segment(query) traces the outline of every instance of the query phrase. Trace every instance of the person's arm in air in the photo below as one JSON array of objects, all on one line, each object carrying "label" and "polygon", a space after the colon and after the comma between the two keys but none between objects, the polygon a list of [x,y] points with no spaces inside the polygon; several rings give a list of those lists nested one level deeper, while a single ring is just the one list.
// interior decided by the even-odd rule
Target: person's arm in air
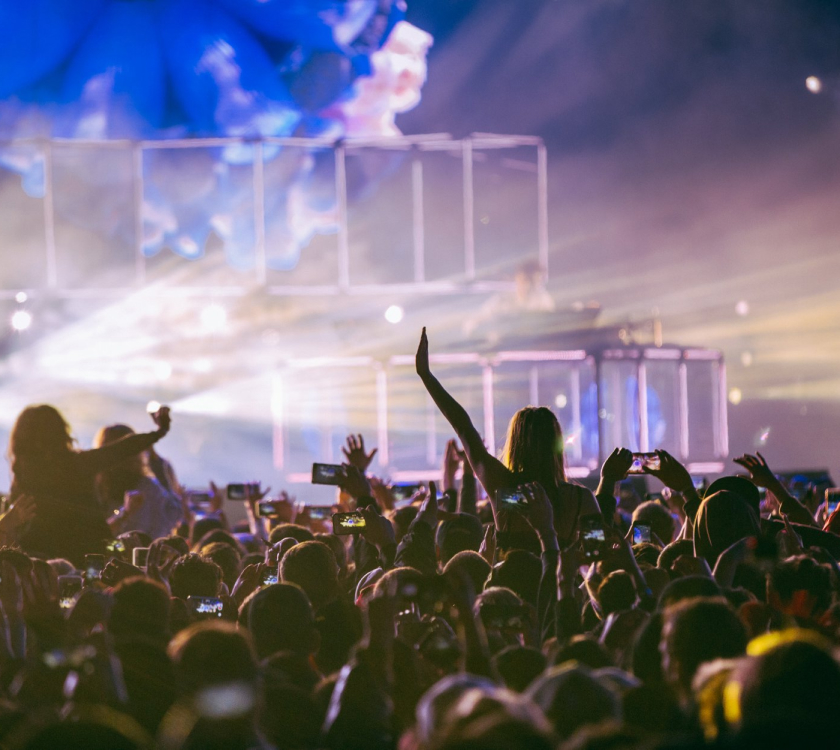
[{"label": "person's arm in air", "polygon": [[756,486],[765,488],[778,500],[781,512],[793,523],[811,526],[817,526],[815,519],[805,506],[788,492],[782,483],[769,468],[767,462],[761,454],[754,455],[746,454],[733,461],[749,471],[751,480]]},{"label": "person's arm in air", "polygon": [[555,635],[555,623],[558,594],[557,583],[557,569],[560,553],[557,535],[554,524],[553,510],[550,501],[541,485],[532,483],[523,487],[527,505],[527,520],[535,530],[540,541],[542,569],[537,598],[537,614],[542,642]]},{"label": "person's arm in air", "polygon": [[475,475],[469,462],[465,460],[463,464],[463,472],[460,493],[459,492],[457,511],[463,513],[478,516],[477,499],[477,484]]},{"label": "person's arm in air", "polygon": [[429,483],[429,494],[422,504],[415,518],[397,548],[394,562],[396,567],[405,566],[414,567],[427,575],[435,575],[437,571],[437,557],[435,543],[435,537],[438,521],[437,489],[434,482]]},{"label": "person's arm in air", "polygon": [[595,495],[605,524],[610,526],[614,525],[615,515],[617,507],[617,500],[615,494],[616,485],[626,477],[633,460],[631,450],[624,448],[616,448],[605,461],[602,467],[600,481]]},{"label": "person's arm in air", "polygon": [[664,450],[658,450],[654,452],[660,457],[660,468],[655,470],[645,467],[644,471],[660,480],[671,491],[679,493],[684,499],[684,511],[686,518],[686,524],[679,538],[692,538],[693,523],[702,501],[695,488],[689,472],[679,461]]},{"label": "person's arm in air", "polygon": [[481,437],[464,408],[450,395],[431,372],[429,363],[428,340],[424,326],[416,355],[416,370],[433,401],[452,427],[463,446],[466,457],[493,504],[496,490],[510,487],[513,481],[513,474],[499,460],[492,456],[485,446]]},{"label": "person's arm in air", "polygon": [[129,435],[99,448],[80,452],[77,459],[83,471],[93,474],[101,472],[122,461],[145,451],[166,435],[169,431],[171,423],[169,408],[164,406],[157,412],[151,415],[158,429],[152,432]]},{"label": "person's arm in air", "polygon": [[321,746],[333,750],[393,750],[397,742],[393,719],[393,655],[394,621],[393,603],[389,597],[377,596],[368,603],[366,634],[348,663],[341,670],[331,697],[323,728]]}]

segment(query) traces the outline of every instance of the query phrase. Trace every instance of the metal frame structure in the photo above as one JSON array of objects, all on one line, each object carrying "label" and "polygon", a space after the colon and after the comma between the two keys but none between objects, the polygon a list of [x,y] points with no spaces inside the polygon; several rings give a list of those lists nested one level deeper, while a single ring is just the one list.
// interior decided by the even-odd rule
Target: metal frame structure
[{"label": "metal frame structure", "polygon": [[[679,456],[690,472],[697,474],[714,474],[725,470],[724,460],[728,455],[728,434],[725,367],[721,352],[694,348],[628,346],[623,348],[588,352],[584,350],[557,350],[503,351],[487,355],[476,353],[447,353],[430,355],[430,363],[439,365],[454,364],[473,365],[480,370],[484,410],[482,432],[491,453],[496,453],[494,374],[497,366],[512,362],[532,364],[529,385],[532,403],[538,403],[536,364],[547,362],[585,362],[594,369],[598,396],[598,462],[594,463],[567,453],[567,471],[572,478],[585,478],[598,468],[613,447],[605,444],[602,414],[602,367],[604,362],[626,360],[636,362],[636,373],[640,386],[645,384],[647,363],[658,360],[669,360],[678,363],[677,373]],[[288,361],[288,369],[368,368],[375,374],[376,404],[377,460],[381,469],[390,467],[388,388],[392,368],[414,366],[414,355],[396,355],[383,362],[370,357],[339,358],[335,357]],[[713,455],[697,456],[703,460],[692,460],[689,449],[689,408],[690,400],[687,372],[690,362],[707,361],[713,365],[717,385],[713,393],[707,394],[713,405]],[[274,463],[290,483],[310,483],[309,472],[287,472],[284,408],[281,394],[283,373],[275,374],[277,387],[272,403],[272,414],[274,421]],[[433,465],[439,457],[434,421],[435,406],[427,399],[426,464]],[[394,481],[425,481],[438,478],[439,469],[400,467],[390,475]],[[571,434],[581,427],[580,371],[574,368],[571,399],[572,419],[566,426]],[[640,451],[653,449],[649,441],[645,388],[639,387],[639,421]],[[322,461],[340,460],[340,456],[331,454],[328,434],[324,441]]]},{"label": "metal frame structure", "polygon": [[[0,290],[0,299],[11,298],[22,291],[31,296],[41,294],[69,298],[105,298],[124,295],[144,286],[146,282],[146,256],[143,251],[144,153],[151,150],[246,146],[253,149],[253,178],[255,242],[255,264],[253,284],[247,286],[203,287],[167,285],[153,292],[162,296],[236,296],[252,292],[255,285],[269,294],[281,296],[328,296],[336,294],[361,295],[385,292],[440,293],[482,293],[510,289],[512,282],[480,281],[476,273],[473,165],[476,150],[533,147],[536,151],[537,213],[537,250],[539,261],[547,273],[549,268],[547,154],[545,144],[537,137],[476,133],[459,140],[447,134],[347,139],[338,141],[321,138],[270,137],[262,139],[218,138],[131,141],[127,140],[21,139],[0,142],[0,147],[34,147],[43,153],[45,185],[43,204],[45,231],[45,284],[44,288]],[[346,161],[347,154],[366,148],[420,152],[432,151],[453,153],[462,159],[464,244],[464,281],[426,281],[423,185],[423,164],[417,157],[412,160],[412,196],[413,280],[406,284],[353,284],[351,274],[351,251],[349,239]],[[54,150],[61,147],[126,150],[132,153],[132,180],[135,244],[135,282],[133,287],[87,288],[63,288],[59,281],[55,227],[53,170]],[[337,283],[321,285],[274,285],[268,283],[265,219],[264,149],[268,146],[334,150],[338,229]]]}]

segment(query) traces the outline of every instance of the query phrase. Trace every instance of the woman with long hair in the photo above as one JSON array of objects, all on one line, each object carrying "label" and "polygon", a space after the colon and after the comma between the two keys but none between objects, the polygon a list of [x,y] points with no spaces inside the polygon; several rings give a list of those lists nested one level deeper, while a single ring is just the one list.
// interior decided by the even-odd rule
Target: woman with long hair
[{"label": "woman with long hair", "polygon": [[12,479],[10,498],[13,502],[24,496],[32,496],[35,506],[34,517],[20,539],[20,546],[29,554],[50,558],[63,557],[81,567],[85,553],[101,553],[113,535],[96,500],[95,479],[98,474],[146,450],[168,433],[170,426],[169,410],[165,406],[152,416],[157,428],[154,432],[129,435],[94,450],[78,451],[69,426],[59,411],[51,405],[29,406],[19,414],[11,433],[9,451]]},{"label": "woman with long hair", "polygon": [[466,411],[444,388],[430,371],[427,334],[424,326],[416,356],[416,370],[431,397],[460,439],[469,462],[490,500],[499,527],[499,507],[496,499],[498,491],[513,490],[524,485],[535,482],[542,486],[551,501],[555,527],[561,545],[574,541],[580,515],[601,513],[592,491],[567,481],[564,463],[562,429],[554,413],[549,408],[528,406],[518,411],[509,424],[503,460],[499,460],[489,452]]},{"label": "woman with long hair", "polygon": [[[95,484],[98,501],[113,532],[121,533],[132,530],[145,532],[154,539],[169,535],[184,517],[181,499],[158,482],[148,463],[148,452],[142,452],[121,461],[96,475]],[[99,448],[136,434],[132,428],[122,423],[101,428],[94,439],[93,446]]]}]

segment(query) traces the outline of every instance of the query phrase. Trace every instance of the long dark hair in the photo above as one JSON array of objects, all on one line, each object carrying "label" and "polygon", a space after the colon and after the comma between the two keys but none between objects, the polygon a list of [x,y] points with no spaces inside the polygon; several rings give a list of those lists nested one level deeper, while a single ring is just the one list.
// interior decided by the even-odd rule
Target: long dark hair
[{"label": "long dark hair", "polygon": [[547,489],[557,486],[567,481],[563,455],[563,436],[562,429],[555,415],[549,408],[528,406],[519,410],[511,419],[508,428],[506,442],[503,455],[503,461],[510,470],[523,476],[526,481],[538,481]]},{"label": "long dark hair", "polygon": [[13,474],[17,474],[24,466],[27,472],[38,471],[37,467],[59,463],[75,451],[75,442],[71,434],[70,427],[60,412],[54,406],[43,404],[28,406],[20,413],[11,431],[8,454]]}]

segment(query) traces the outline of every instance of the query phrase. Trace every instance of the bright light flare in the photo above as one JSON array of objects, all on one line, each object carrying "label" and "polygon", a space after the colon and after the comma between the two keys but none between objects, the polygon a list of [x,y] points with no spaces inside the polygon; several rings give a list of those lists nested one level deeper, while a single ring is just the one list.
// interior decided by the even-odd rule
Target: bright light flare
[{"label": "bright light flare", "polygon": [[200,314],[201,323],[207,329],[211,331],[217,331],[222,329],[225,325],[227,321],[227,312],[224,307],[216,303],[207,305],[203,308]]},{"label": "bright light flare", "polygon": [[390,305],[385,311],[384,316],[387,322],[394,324],[400,323],[404,317],[404,309],[398,305]]},{"label": "bright light flare", "polygon": [[26,292],[20,291],[15,296],[15,301],[20,304],[24,303],[28,300],[28,296]]},{"label": "bright light flare", "polygon": [[736,303],[735,309],[736,313],[740,316],[748,316],[750,309],[749,302],[742,300]]},{"label": "bright light flare", "polygon": [[151,400],[146,404],[146,409],[149,414],[154,414],[158,412],[161,408],[161,403],[155,400]]},{"label": "bright light flare", "polygon": [[16,331],[21,332],[29,329],[32,323],[32,314],[25,310],[16,310],[11,317],[11,327]]},{"label": "bright light flare", "polygon": [[742,391],[738,388],[733,388],[729,390],[728,398],[729,402],[733,405],[737,405],[741,403],[743,396]]},{"label": "bright light flare", "polygon": [[805,81],[806,88],[813,94],[817,94],[822,91],[823,85],[821,79],[816,76],[808,76]]},{"label": "bright light flare", "polygon": [[555,405],[558,409],[562,409],[566,407],[568,402],[567,396],[561,392],[555,397],[554,401]]}]

